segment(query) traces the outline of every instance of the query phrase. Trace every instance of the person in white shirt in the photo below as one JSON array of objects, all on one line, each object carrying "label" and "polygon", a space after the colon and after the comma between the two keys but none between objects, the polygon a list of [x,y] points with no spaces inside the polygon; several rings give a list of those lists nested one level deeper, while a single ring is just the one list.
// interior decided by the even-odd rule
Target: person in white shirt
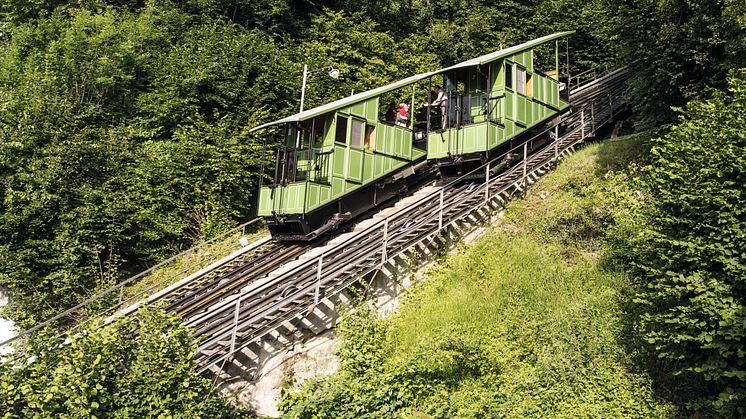
[{"label": "person in white shirt", "polygon": [[445,90],[440,86],[436,84],[435,89],[436,98],[430,103],[426,103],[422,106],[430,107],[435,106],[439,106],[441,111],[441,129],[447,129],[449,124],[448,123],[448,101],[449,97]]}]

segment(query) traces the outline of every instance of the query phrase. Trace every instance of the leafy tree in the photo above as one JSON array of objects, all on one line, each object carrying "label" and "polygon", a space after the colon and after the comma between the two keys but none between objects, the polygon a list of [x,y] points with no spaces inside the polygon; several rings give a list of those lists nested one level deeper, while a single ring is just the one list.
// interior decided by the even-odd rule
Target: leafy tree
[{"label": "leafy tree", "polygon": [[73,305],[98,288],[108,286],[124,275],[123,266],[133,270],[250,216],[258,177],[260,146],[247,129],[268,118],[266,114],[286,107],[291,95],[287,84],[273,76],[288,66],[286,59],[266,36],[223,21],[203,23],[202,17],[188,16],[169,5],[148,5],[137,13],[109,7],[98,10],[59,8],[49,17],[12,27],[12,35],[0,49],[0,190],[0,282],[12,292],[10,314],[24,327]]},{"label": "leafy tree", "polygon": [[715,91],[711,100],[691,102],[669,134],[655,141],[651,152],[653,160],[643,183],[649,192],[648,228],[632,243],[631,254],[641,279],[641,290],[634,301],[640,313],[639,326],[654,354],[661,359],[666,370],[678,378],[685,391],[681,397],[695,409],[712,409],[725,416],[743,416],[746,412],[746,299],[746,217],[743,202],[746,191],[746,135],[742,129],[746,124],[746,68],[730,74],[730,95]]},{"label": "leafy tree", "polygon": [[181,320],[157,310],[142,309],[132,318],[119,319],[107,326],[94,325],[73,336],[68,343],[53,340],[43,339],[27,352],[28,357],[15,362],[0,363],[0,409],[4,417],[176,417],[235,417],[244,414],[233,409],[226,400],[217,394],[210,380],[195,374],[192,362],[196,344],[190,330],[179,326]]},{"label": "leafy tree", "polygon": [[620,43],[622,59],[632,69],[633,105],[643,126],[654,127],[675,121],[675,113],[670,107],[682,106],[689,100],[703,98],[707,87],[724,88],[726,75],[729,69],[746,66],[746,6],[742,0],[696,0],[688,1],[652,0],[612,0],[609,10],[614,30],[619,34],[614,39]]}]

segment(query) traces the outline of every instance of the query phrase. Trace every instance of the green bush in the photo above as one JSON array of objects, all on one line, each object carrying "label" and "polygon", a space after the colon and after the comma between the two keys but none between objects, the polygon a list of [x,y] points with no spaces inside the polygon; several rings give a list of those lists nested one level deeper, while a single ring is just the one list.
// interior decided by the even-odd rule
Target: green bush
[{"label": "green bush", "polygon": [[132,318],[118,320],[102,329],[97,324],[80,332],[68,344],[55,340],[38,340],[21,361],[0,363],[0,416],[5,418],[22,417],[182,417],[234,417],[244,414],[233,409],[228,402],[217,394],[210,380],[195,374],[192,360],[197,346],[190,330],[179,326],[181,320],[174,316],[168,316],[159,310],[141,310]]},{"label": "green bush", "polygon": [[[287,392],[281,407],[287,417],[358,417],[362,416],[499,417],[670,417],[675,411],[671,405],[657,400],[648,375],[630,368],[633,360],[626,350],[627,330],[625,326],[624,290],[629,284],[626,276],[605,271],[596,253],[604,252],[609,230],[624,227],[639,198],[628,186],[627,167],[644,149],[641,137],[590,146],[561,164],[554,173],[533,186],[526,199],[511,203],[503,220],[494,232],[431,271],[425,281],[406,292],[398,312],[390,319],[380,320],[367,308],[350,315],[340,327],[342,339],[338,353],[342,364],[339,373],[303,385],[298,392]],[[567,235],[559,228],[570,219],[577,221],[579,228],[592,234]],[[597,214],[586,218],[577,214]]]},{"label": "green bush", "polygon": [[645,212],[648,226],[631,240],[628,248],[638,276],[640,290],[634,302],[639,313],[639,327],[654,354],[686,390],[681,396],[694,409],[713,410],[725,416],[743,416],[746,411],[746,206],[746,92],[746,69],[731,73],[729,94],[714,92],[711,100],[691,102],[669,134],[654,141],[651,163],[641,181],[649,196]]}]

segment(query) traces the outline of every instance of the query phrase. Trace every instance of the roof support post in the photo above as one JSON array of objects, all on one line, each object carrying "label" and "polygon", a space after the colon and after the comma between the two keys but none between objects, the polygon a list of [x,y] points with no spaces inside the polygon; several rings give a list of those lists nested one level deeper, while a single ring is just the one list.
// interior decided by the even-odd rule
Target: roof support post
[{"label": "roof support post", "polygon": [[569,103],[570,101],[570,91],[571,93],[570,84],[571,78],[570,67],[569,44],[569,37],[565,37],[566,49],[566,63],[567,79],[566,90],[568,101]]},{"label": "roof support post", "polygon": [[557,80],[558,84],[560,82],[559,63],[559,40],[555,40],[555,69],[557,76]]},{"label": "roof support post", "polygon": [[306,85],[308,72],[308,68],[307,64],[304,64],[302,86],[300,104],[300,112],[302,112],[304,108],[304,102]]},{"label": "roof support post", "polygon": [[415,116],[415,111],[414,113],[415,105],[415,84],[412,84],[412,93],[411,97],[410,108],[411,112],[409,113],[410,119],[410,125],[412,128],[412,133],[414,136]]}]

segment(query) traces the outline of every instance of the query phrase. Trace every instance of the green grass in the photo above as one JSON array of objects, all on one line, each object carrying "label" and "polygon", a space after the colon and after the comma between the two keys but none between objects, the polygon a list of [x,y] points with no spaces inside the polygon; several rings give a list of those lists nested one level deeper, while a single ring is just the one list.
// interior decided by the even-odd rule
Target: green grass
[{"label": "green grass", "polygon": [[223,238],[190,251],[159,268],[154,270],[123,290],[123,301],[137,296],[141,299],[161,290],[191,274],[229,255],[242,247],[239,242],[240,237],[247,237],[250,244],[269,233],[265,227],[253,233],[245,234],[238,232],[228,235]]},{"label": "green grass", "polygon": [[378,319],[366,309],[352,314],[340,328],[343,338],[339,351],[342,367],[336,375],[307,384],[298,392],[287,395],[282,405],[288,416],[355,417],[363,416],[472,417],[672,417],[676,409],[655,397],[649,377],[631,368],[632,358],[625,350],[623,295],[628,280],[623,274],[607,270],[601,262],[607,231],[625,219],[626,203],[636,195],[626,185],[626,168],[645,148],[642,138],[631,137],[624,140],[591,145],[563,162],[557,170],[534,185],[526,198],[510,205],[502,223],[464,251],[449,257],[429,272],[425,281],[408,291],[398,312],[391,319]]}]

